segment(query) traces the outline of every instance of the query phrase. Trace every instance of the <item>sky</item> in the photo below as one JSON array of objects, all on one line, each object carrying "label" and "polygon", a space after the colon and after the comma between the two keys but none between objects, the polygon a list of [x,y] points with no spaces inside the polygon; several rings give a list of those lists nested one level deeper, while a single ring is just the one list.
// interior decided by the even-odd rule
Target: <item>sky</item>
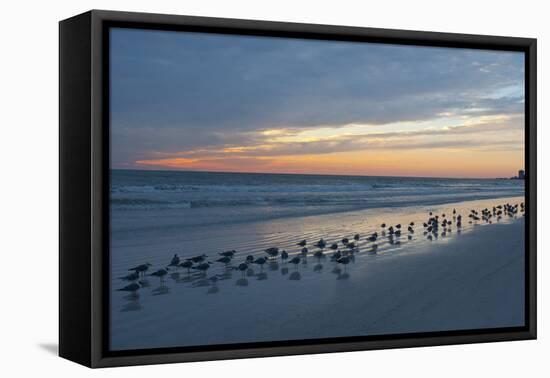
[{"label": "sky", "polygon": [[110,78],[111,167],[121,169],[162,169],[239,172],[290,173],[440,177],[511,177],[524,167],[524,53],[498,51],[229,35],[115,28],[111,30]]}]

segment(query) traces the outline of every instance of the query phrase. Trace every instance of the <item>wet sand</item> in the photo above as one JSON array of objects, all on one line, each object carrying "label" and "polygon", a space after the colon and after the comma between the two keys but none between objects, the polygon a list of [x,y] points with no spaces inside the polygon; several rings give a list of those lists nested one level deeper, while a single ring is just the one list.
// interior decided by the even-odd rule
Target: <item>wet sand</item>
[{"label": "wet sand", "polygon": [[[474,201],[437,206],[373,210],[288,219],[282,219],[210,229],[193,228],[169,237],[143,231],[138,235],[113,236],[112,276],[112,349],[125,349],[233,343],[433,331],[516,326],[523,324],[524,280],[524,222],[521,214],[490,224],[483,222],[468,223],[468,209],[478,209],[508,202],[515,204],[524,200],[520,197],[503,199]],[[128,273],[127,268],[146,261],[152,263],[152,271],[167,265],[175,252],[184,257],[206,253],[210,261],[215,261],[222,250],[237,249],[233,267],[242,261],[247,254],[264,255],[263,250],[275,246],[288,251],[291,256],[300,252],[296,242],[306,238],[311,244],[323,237],[329,245],[345,236],[351,239],[356,232],[362,235],[351,263],[345,267],[327,258],[314,258],[311,246],[309,256],[296,267],[279,259],[261,268],[257,266],[245,274],[216,262],[206,275],[173,268],[163,282],[155,277],[147,277],[148,287],[141,288],[135,296],[115,290],[127,284],[116,278]],[[463,227],[431,241],[423,235],[421,223],[426,220],[428,210],[452,218],[452,208],[463,215]],[[405,225],[399,243],[390,243],[386,237],[377,241],[378,249],[375,254],[365,236],[380,229],[380,222]],[[409,240],[406,225],[415,221],[415,232]],[[328,257],[332,251],[325,247],[325,253]],[[217,276],[217,282],[207,279]]]}]

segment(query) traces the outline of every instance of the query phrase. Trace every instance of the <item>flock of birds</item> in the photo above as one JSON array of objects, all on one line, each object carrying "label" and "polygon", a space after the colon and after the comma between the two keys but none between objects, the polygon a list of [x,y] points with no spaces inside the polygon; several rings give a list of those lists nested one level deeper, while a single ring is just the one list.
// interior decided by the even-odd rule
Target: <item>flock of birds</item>
[{"label": "flock of birds", "polygon": [[[271,247],[264,250],[261,256],[247,255],[242,262],[233,264],[237,251],[229,250],[218,253],[215,263],[222,264],[227,268],[241,272],[243,277],[252,265],[258,265],[261,270],[266,263],[280,261],[285,264],[292,264],[296,270],[299,264],[311,256],[320,260],[329,257],[331,261],[346,268],[348,264],[354,260],[354,255],[359,249],[358,244],[360,240],[366,243],[369,253],[376,254],[380,239],[385,237],[390,244],[400,244],[400,238],[404,232],[410,241],[417,230],[414,221],[405,225],[397,224],[388,226],[384,223],[380,224],[380,229],[363,238],[360,234],[356,234],[351,238],[344,237],[338,242],[327,243],[323,238],[311,244],[305,239],[296,243],[297,251],[291,255],[285,250],[278,247]],[[208,255],[202,254],[182,259],[175,253],[168,265],[148,274],[152,265],[148,263],[141,264],[128,269],[131,273],[119,279],[131,282],[118,290],[136,294],[140,288],[145,286],[144,280],[146,276],[158,277],[162,282],[171,269],[184,269],[189,274],[193,271],[198,271],[203,277],[215,262],[207,261]],[[440,235],[444,237],[455,229],[460,233],[464,219],[454,208],[450,217],[445,214],[437,215],[430,211],[427,219],[422,225],[423,235],[429,240],[437,239]],[[504,217],[515,217],[520,213],[525,215],[525,206],[522,202],[514,205],[507,203],[478,211],[472,208],[468,215],[468,224],[475,224],[479,222],[490,223],[498,221]],[[213,275],[208,279],[214,283],[219,279],[218,275]]]}]

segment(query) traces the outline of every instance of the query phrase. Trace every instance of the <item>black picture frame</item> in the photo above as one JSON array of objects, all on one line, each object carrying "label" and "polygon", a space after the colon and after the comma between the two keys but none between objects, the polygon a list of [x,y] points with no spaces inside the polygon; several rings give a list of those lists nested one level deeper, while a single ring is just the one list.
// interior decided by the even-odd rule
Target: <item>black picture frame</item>
[{"label": "black picture frame", "polygon": [[[59,212],[59,355],[89,367],[99,367],[242,358],[334,352],[532,339],[536,338],[536,65],[536,39],[320,25],[213,18],[93,10],[59,22],[59,113],[60,141]],[[214,346],[171,348],[111,352],[107,349],[109,292],[108,288],[109,224],[109,147],[108,28],[113,26],[136,27],[143,29],[178,30],[214,33],[334,40],[514,51],[525,52],[525,128],[526,210],[526,317],[525,327],[421,333],[384,336],[369,336]]]}]

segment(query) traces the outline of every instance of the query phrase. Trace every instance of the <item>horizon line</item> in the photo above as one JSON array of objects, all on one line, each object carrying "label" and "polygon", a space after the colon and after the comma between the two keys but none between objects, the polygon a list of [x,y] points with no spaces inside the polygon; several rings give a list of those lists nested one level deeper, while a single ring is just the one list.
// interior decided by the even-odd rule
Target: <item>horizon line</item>
[{"label": "horizon line", "polygon": [[461,179],[480,180],[503,179],[507,180],[511,179],[515,176],[505,177],[453,177],[431,176],[406,176],[384,175],[371,175],[349,174],[337,174],[315,173],[287,173],[281,172],[277,173],[273,172],[247,172],[225,171],[212,171],[194,170],[172,169],[151,169],[129,168],[114,168],[110,167],[111,172],[115,170],[124,171],[159,172],[171,172],[194,173],[203,173],[250,174],[279,175],[294,175],[317,176],[355,177],[370,177],[393,178],[413,178],[436,179]]}]

